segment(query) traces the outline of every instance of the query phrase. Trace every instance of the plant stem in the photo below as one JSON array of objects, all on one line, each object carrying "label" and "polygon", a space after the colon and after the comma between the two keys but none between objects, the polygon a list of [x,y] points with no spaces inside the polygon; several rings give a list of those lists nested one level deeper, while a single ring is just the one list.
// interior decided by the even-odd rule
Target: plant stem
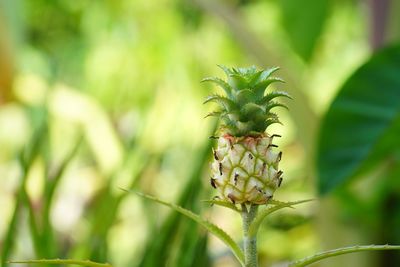
[{"label": "plant stem", "polygon": [[257,239],[256,235],[250,236],[249,233],[250,226],[257,214],[258,205],[251,205],[249,211],[243,203],[242,206],[242,215],[243,225],[244,241],[245,267],[257,267],[258,265],[257,250]]}]

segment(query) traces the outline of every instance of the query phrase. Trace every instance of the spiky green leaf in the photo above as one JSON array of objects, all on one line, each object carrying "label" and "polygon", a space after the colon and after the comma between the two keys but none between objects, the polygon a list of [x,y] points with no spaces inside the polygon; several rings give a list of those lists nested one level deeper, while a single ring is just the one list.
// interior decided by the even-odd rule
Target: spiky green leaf
[{"label": "spiky green leaf", "polygon": [[224,114],[226,114],[226,112],[218,111],[213,111],[215,112],[211,112],[207,114],[204,118],[211,117],[220,117]]},{"label": "spiky green leaf", "polygon": [[249,230],[249,236],[256,236],[256,235],[261,224],[264,219],[270,214],[281,209],[304,203],[309,202],[314,200],[312,199],[306,199],[308,200],[304,200],[289,202],[285,202],[279,203],[277,204],[273,207],[266,208],[258,212],[257,216],[251,224]]},{"label": "spiky green leaf", "polygon": [[281,124],[280,120],[278,119],[267,119],[264,123],[264,127],[266,128],[272,125],[273,124]]},{"label": "spiky green leaf", "polygon": [[206,77],[208,78],[204,78],[201,82],[210,82],[214,83],[223,89],[227,95],[227,96],[232,97],[232,89],[228,83],[227,83],[223,80],[217,77]]},{"label": "spiky green leaf", "polygon": [[260,76],[260,81],[262,81],[269,78],[271,74],[272,75],[275,72],[281,68],[279,67],[274,67],[267,69],[261,72],[263,73]]},{"label": "spiky green leaf", "polygon": [[227,67],[223,65],[217,64],[218,67],[223,70],[227,77],[228,79],[230,75],[233,74],[232,70]]},{"label": "spiky green leaf", "polygon": [[273,124],[277,123],[282,124],[279,119],[277,115],[274,113],[270,112],[266,115],[268,116],[266,120],[265,121],[265,127],[267,127]]},{"label": "spiky green leaf", "polygon": [[233,210],[237,212],[241,212],[241,210],[235,205],[230,202],[229,202],[225,200],[217,199],[213,199],[211,200],[205,200],[202,202],[208,203],[212,205],[216,205],[224,207],[226,207]]},{"label": "spiky green leaf", "polygon": [[226,97],[214,94],[207,97],[205,101],[202,103],[205,104],[211,102],[215,102],[219,104],[227,111],[231,111],[235,109],[236,105],[233,101]]},{"label": "spiky green leaf", "polygon": [[290,262],[289,267],[303,267],[324,259],[341,255],[351,253],[364,251],[385,250],[400,250],[400,246],[388,245],[368,245],[366,246],[357,246],[345,247],[327,251],[319,253],[291,263]]},{"label": "spiky green leaf", "polygon": [[285,97],[291,99],[293,98],[286,92],[282,91],[275,91],[273,92],[267,93],[259,102],[259,104],[264,105],[266,104],[273,99],[277,97]]},{"label": "spiky green leaf", "polygon": [[233,90],[242,90],[247,88],[248,86],[248,82],[245,76],[239,75],[241,74],[231,74],[228,79],[228,83],[229,83]]},{"label": "spiky green leaf", "polygon": [[264,72],[265,71],[259,70],[261,71],[256,71],[252,76],[249,81],[249,83],[252,87],[256,84],[261,80],[262,80],[262,76]]},{"label": "spiky green leaf", "polygon": [[263,97],[268,86],[273,83],[278,82],[283,82],[285,81],[280,78],[276,77],[272,77],[265,80],[261,81],[258,83],[254,85],[254,89],[253,89],[255,93],[258,97],[258,98],[262,98]]},{"label": "spiky green leaf", "polygon": [[288,109],[288,107],[284,104],[278,102],[272,101],[268,102],[265,106],[265,111],[268,112],[273,108],[276,107],[282,107]]},{"label": "spiky green leaf", "polygon": [[107,263],[98,263],[87,260],[83,260],[63,259],[42,259],[40,260],[35,260],[15,261],[9,261],[9,263],[16,264],[46,264],[67,265],[75,265],[91,267],[111,267],[113,266]]},{"label": "spiky green leaf", "polygon": [[[147,199],[154,201],[158,203],[169,207],[182,214],[195,221],[207,229],[211,233],[217,237],[230,248],[235,256],[243,266],[244,262],[244,257],[243,252],[241,249],[227,233],[216,225],[194,213],[191,211],[184,208],[168,202],[164,201],[152,196],[138,192],[134,192],[138,195]],[[131,192],[130,190],[126,192]]]},{"label": "spiky green leaf", "polygon": [[265,108],[262,106],[255,103],[247,103],[242,107],[241,112],[243,115],[247,117],[252,116],[256,116],[256,114],[265,114]]},{"label": "spiky green leaf", "polygon": [[224,71],[228,78],[227,82],[217,78],[207,78],[203,81],[211,81],[222,87],[227,92],[226,96],[214,95],[208,97],[205,103],[212,102],[216,102],[221,105],[222,109],[207,115],[210,116],[219,116],[222,123],[220,129],[220,133],[227,133],[236,136],[245,136],[249,134],[256,136],[264,133],[268,126],[274,123],[279,123],[279,120],[275,114],[271,114],[271,109],[278,106],[287,107],[283,104],[275,102],[269,103],[272,99],[279,96],[290,97],[286,92],[273,92],[265,95],[266,88],[272,83],[277,82],[284,82],[279,78],[270,76],[280,68],[276,67],[265,70],[259,70],[254,66],[246,68],[230,68],[220,65],[218,66]]},{"label": "spiky green leaf", "polygon": [[249,89],[242,89],[244,90],[237,91],[235,97],[237,102],[239,106],[243,105],[249,102],[254,101],[254,92]]}]

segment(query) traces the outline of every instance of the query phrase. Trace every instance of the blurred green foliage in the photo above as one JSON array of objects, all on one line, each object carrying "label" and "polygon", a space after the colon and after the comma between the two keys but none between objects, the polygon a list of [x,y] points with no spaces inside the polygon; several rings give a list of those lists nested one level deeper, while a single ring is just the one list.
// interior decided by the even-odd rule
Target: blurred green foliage
[{"label": "blurred green foliage", "polygon": [[[372,48],[398,42],[400,34],[397,13],[400,7],[396,1],[309,0],[305,1],[163,0],[76,1],[60,0],[0,0],[0,236],[1,266],[6,267],[8,259],[55,258],[77,258],[111,262],[116,266],[235,266],[236,262],[222,243],[210,237],[194,223],[173,212],[126,194],[120,188],[140,190],[181,205],[211,219],[240,240],[240,223],[233,213],[202,203],[201,199],[210,199],[215,193],[208,184],[208,167],[214,122],[202,118],[212,109],[201,105],[204,96],[217,89],[198,83],[205,76],[219,76],[216,64],[235,66],[257,65],[261,67],[280,66],[288,90],[295,100],[288,103],[291,112],[280,112],[284,126],[272,126],[272,131],[283,136],[279,144],[284,152],[282,167],[285,171],[284,187],[276,194],[277,199],[286,201],[310,198],[318,193],[318,189],[335,189],[316,206],[302,207],[295,212],[285,211],[273,216],[262,228],[259,242],[261,262],[265,265],[303,257],[322,249],[359,243],[399,243],[397,207],[399,202],[398,125],[398,60],[399,46],[378,53]],[[326,266],[396,266],[398,253],[384,256],[357,254],[328,262]],[[378,164],[366,163],[366,153],[359,153],[357,143],[365,140],[371,146],[382,144]],[[354,113],[351,118],[334,110],[343,100]],[[352,155],[335,155],[334,159],[329,157],[344,141]],[[353,179],[353,172],[361,164],[375,167]],[[383,38],[373,39],[373,32],[384,31]],[[363,114],[371,115],[371,121],[359,120]],[[353,97],[350,102],[343,98],[347,93]],[[380,130],[390,112],[390,121]],[[390,135],[381,136],[390,127]],[[387,94],[386,87],[394,94]]]}]

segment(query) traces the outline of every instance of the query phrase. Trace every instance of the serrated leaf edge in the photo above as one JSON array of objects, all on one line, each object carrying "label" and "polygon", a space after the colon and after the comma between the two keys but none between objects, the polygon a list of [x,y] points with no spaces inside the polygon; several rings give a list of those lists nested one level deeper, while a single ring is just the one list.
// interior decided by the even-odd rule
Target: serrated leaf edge
[{"label": "serrated leaf edge", "polygon": [[162,200],[150,195],[135,191],[123,190],[130,193],[134,193],[138,195],[147,199],[152,200],[158,203],[169,207],[191,219],[195,221],[207,229],[211,233],[217,237],[230,248],[235,256],[242,265],[244,265],[244,255],[242,250],[236,242],[222,229],[213,223],[203,218],[189,210],[175,204]]},{"label": "serrated leaf edge", "polygon": [[308,202],[315,200],[313,199],[307,199],[305,200],[296,201],[290,202],[279,202],[273,207],[266,208],[260,211],[257,215],[253,222],[251,224],[249,228],[249,236],[255,237],[257,233],[260,226],[265,217],[274,212],[281,209]]},{"label": "serrated leaf edge", "polygon": [[400,250],[400,245],[389,245],[385,244],[387,245],[371,245],[361,246],[359,245],[348,247],[339,248],[322,252],[293,262],[289,263],[288,267],[302,267],[330,257],[333,257],[345,254],[364,251],[385,250]]},{"label": "serrated leaf edge", "polygon": [[8,263],[15,264],[71,264],[83,266],[92,267],[111,267],[113,266],[107,263],[99,263],[88,260],[83,260],[63,259],[42,259],[40,260],[34,260],[14,261],[8,261]]}]

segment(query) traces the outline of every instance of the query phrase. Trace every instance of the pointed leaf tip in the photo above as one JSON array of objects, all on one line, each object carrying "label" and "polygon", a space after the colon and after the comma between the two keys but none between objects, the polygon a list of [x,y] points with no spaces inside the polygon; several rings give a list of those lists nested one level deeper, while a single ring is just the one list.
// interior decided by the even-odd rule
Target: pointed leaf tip
[{"label": "pointed leaf tip", "polygon": [[279,67],[274,67],[264,70],[260,77],[260,80],[264,80],[269,78],[271,74],[272,75],[275,72],[281,68]]},{"label": "pointed leaf tip", "polygon": [[201,82],[210,82],[214,83],[223,89],[228,96],[231,96],[232,94],[232,89],[228,83],[221,79],[217,77],[206,77],[208,78],[204,78]]},{"label": "pointed leaf tip", "polygon": [[220,64],[217,64],[218,67],[223,70],[227,77],[231,76],[229,75],[233,73],[229,68],[224,65]]}]

